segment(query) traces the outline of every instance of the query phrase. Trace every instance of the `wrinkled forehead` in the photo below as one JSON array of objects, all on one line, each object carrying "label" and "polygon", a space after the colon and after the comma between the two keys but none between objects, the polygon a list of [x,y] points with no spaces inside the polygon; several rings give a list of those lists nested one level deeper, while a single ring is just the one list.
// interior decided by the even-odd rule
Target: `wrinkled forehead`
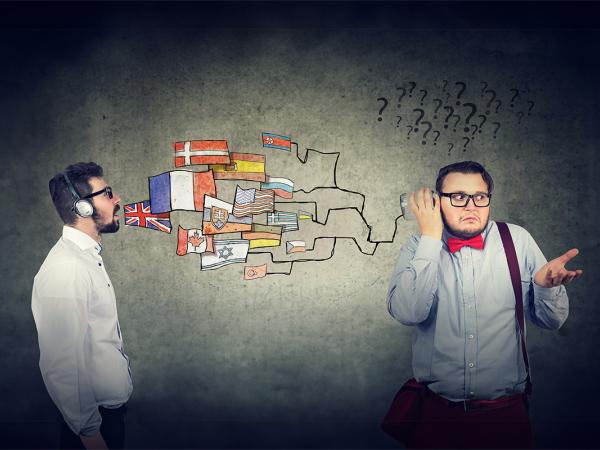
[{"label": "wrinkled forehead", "polygon": [[469,173],[451,172],[444,178],[442,187],[444,192],[459,192],[472,193],[481,192],[485,193],[488,192],[487,184],[480,173]]}]

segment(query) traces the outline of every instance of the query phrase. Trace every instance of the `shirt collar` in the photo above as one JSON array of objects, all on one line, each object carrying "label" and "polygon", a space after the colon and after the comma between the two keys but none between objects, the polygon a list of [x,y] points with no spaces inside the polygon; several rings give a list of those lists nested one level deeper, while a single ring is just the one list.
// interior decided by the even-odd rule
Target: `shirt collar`
[{"label": "shirt collar", "polygon": [[[448,249],[447,243],[448,241],[448,237],[459,238],[459,237],[448,231],[445,225],[443,231],[442,236],[442,240],[446,249]],[[486,238],[495,222],[496,221],[494,221],[490,219],[487,225],[484,229],[481,234],[484,242],[486,241]]]},{"label": "shirt collar", "polygon": [[63,233],[62,235],[64,239],[71,241],[77,245],[81,250],[85,251],[90,249],[94,249],[99,255],[102,249],[101,244],[97,242],[87,234],[77,229],[70,226],[64,225],[63,228]]}]

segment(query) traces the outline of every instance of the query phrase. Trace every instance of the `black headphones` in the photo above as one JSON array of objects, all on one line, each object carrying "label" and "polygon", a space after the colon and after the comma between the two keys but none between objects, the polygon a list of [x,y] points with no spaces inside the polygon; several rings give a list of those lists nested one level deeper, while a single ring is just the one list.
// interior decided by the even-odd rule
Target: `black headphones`
[{"label": "black headphones", "polygon": [[75,187],[71,182],[66,173],[67,172],[63,172],[63,176],[70,191],[74,200],[73,203],[72,209],[75,213],[81,217],[85,218],[93,216],[94,211],[94,207],[92,203],[89,199],[81,198],[81,197]]}]

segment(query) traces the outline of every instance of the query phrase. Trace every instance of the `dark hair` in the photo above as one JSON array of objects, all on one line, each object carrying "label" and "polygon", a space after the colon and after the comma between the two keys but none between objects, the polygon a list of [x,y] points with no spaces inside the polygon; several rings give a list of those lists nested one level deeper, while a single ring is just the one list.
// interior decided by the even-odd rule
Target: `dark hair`
[{"label": "dark hair", "polygon": [[475,173],[481,174],[483,179],[486,183],[488,188],[488,193],[491,194],[494,186],[492,177],[485,169],[482,165],[474,161],[463,161],[443,167],[439,170],[436,182],[436,191],[441,194],[442,190],[443,182],[447,174],[455,172],[466,174]]},{"label": "dark hair", "polygon": [[69,189],[63,174],[66,173],[78,194],[83,197],[91,193],[91,187],[88,180],[93,177],[103,177],[103,171],[102,167],[93,162],[85,163],[82,162],[67,166],[64,172],[55,175],[49,182],[49,189],[52,200],[57,211],[63,222],[69,226],[75,223],[77,216],[73,210],[73,206],[75,199]]}]

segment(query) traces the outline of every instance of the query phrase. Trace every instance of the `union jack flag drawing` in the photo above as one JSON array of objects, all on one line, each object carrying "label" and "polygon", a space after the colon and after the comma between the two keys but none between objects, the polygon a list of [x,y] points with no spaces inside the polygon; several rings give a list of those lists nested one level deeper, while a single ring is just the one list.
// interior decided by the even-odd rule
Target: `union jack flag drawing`
[{"label": "union jack flag drawing", "polygon": [[136,203],[128,204],[124,206],[125,220],[125,225],[132,226],[142,227],[169,233],[171,233],[172,225],[170,221],[170,213],[151,213],[151,205],[149,200]]}]

